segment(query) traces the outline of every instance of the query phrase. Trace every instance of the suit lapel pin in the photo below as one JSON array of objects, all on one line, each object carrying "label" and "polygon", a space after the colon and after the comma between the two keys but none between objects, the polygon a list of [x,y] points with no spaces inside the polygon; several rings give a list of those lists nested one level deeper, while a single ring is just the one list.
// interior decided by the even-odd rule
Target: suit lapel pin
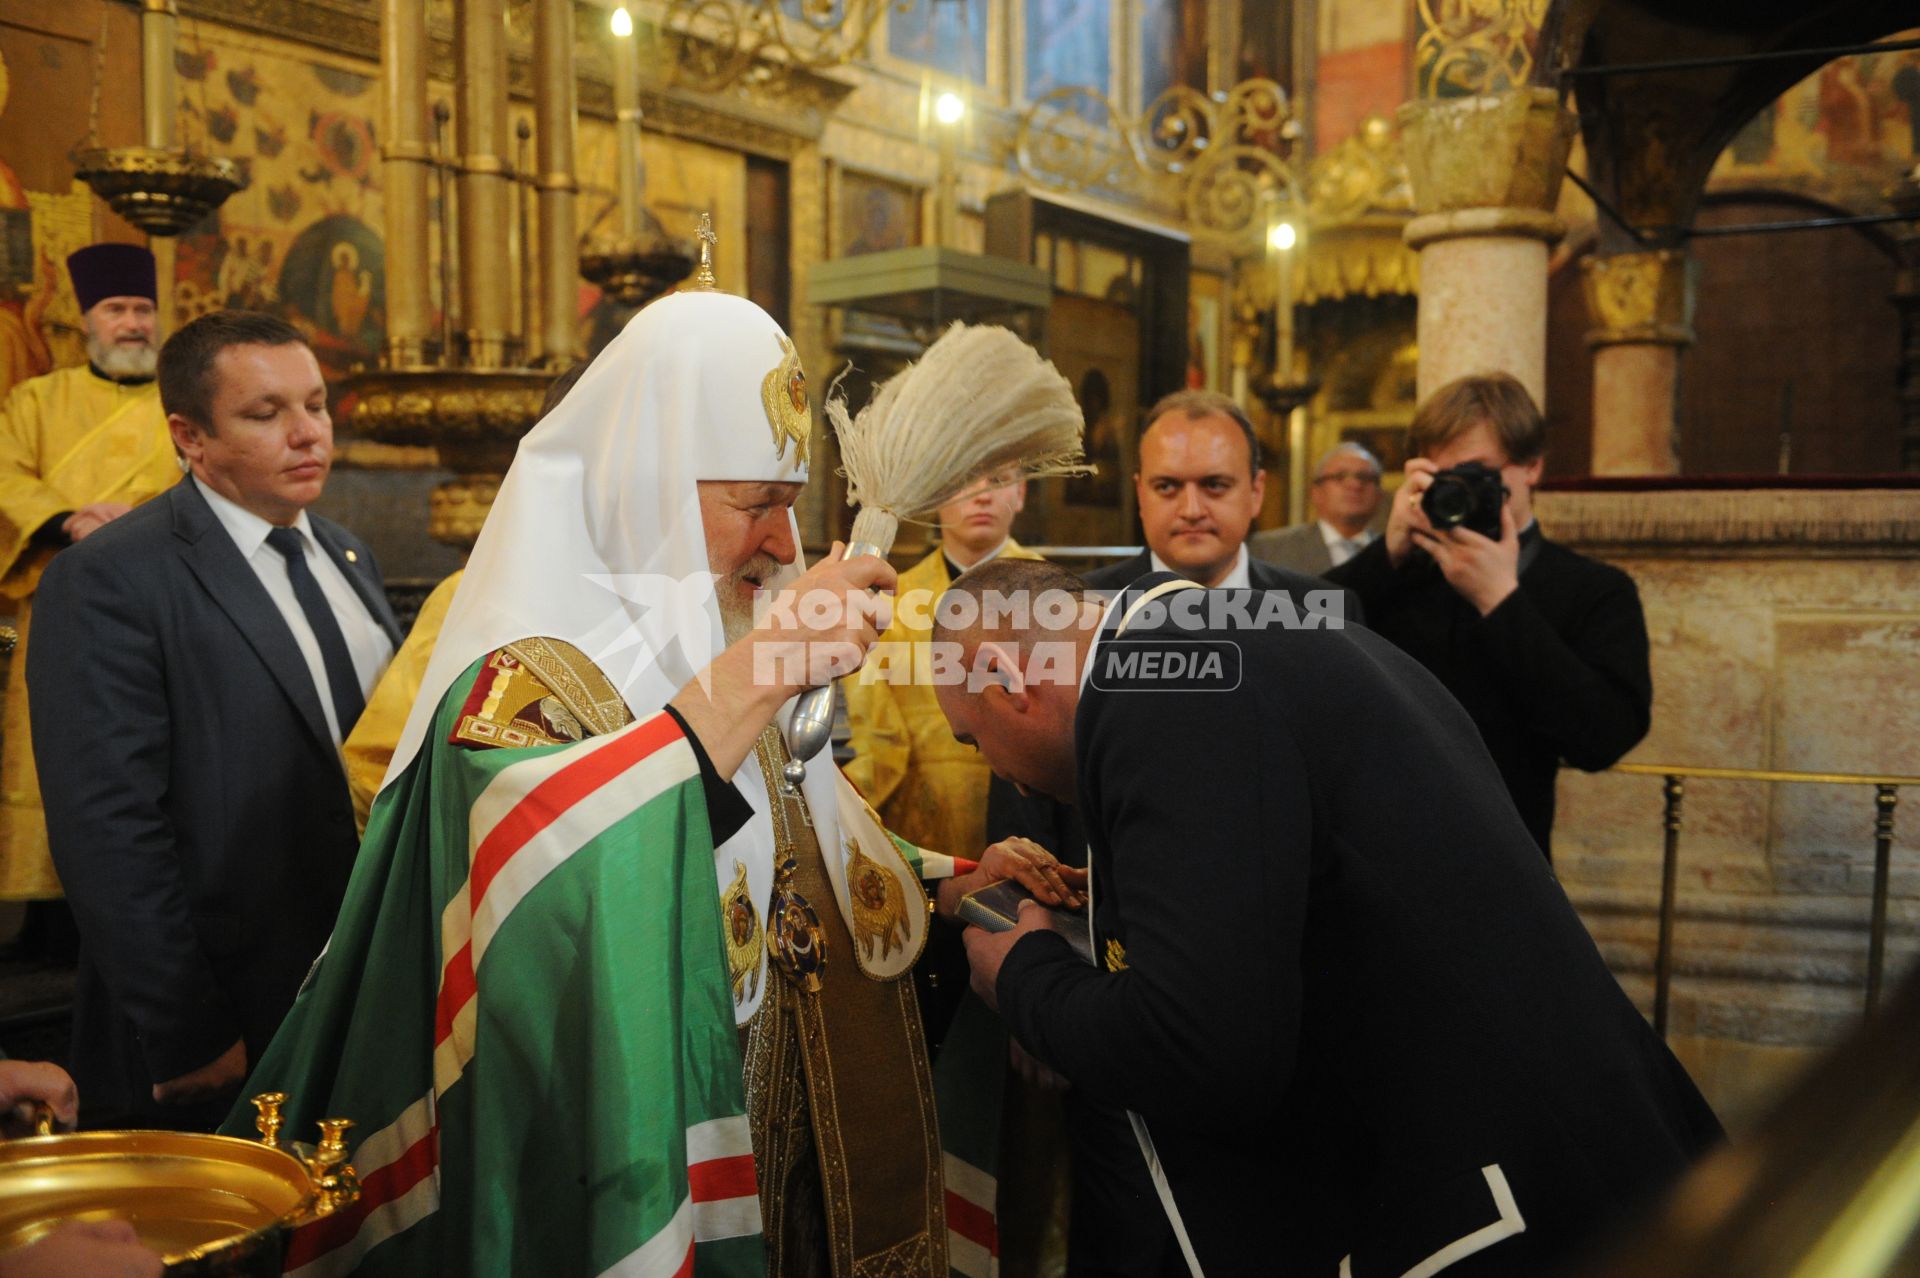
[{"label": "suit lapel pin", "polygon": [[357,563],[358,556],[356,551],[349,548],[344,551],[345,558],[350,563]]}]

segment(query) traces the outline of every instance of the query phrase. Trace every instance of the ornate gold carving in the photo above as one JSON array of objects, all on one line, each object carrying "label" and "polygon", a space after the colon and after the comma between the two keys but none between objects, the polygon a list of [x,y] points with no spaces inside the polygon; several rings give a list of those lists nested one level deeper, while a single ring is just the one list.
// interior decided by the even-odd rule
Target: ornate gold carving
[{"label": "ornate gold carving", "polygon": [[379,443],[434,447],[443,464],[460,476],[436,488],[430,500],[429,532],[438,540],[461,547],[472,546],[519,440],[536,420],[553,372],[522,369],[399,368],[354,374],[341,387],[358,397],[347,423],[356,434]]},{"label": "ornate gold carving", "polygon": [[1537,40],[1548,8],[1548,0],[1418,0],[1419,35],[1414,52],[1418,94],[1422,98],[1463,96],[1499,92],[1526,85],[1533,74]]},{"label": "ornate gold carving", "polygon": [[1693,343],[1692,315],[1697,268],[1685,252],[1678,249],[1601,256],[1597,254],[1581,259],[1582,283],[1593,328],[1586,334],[1589,347],[1616,344],[1657,344],[1683,346]]},{"label": "ornate gold carving", "polygon": [[735,873],[721,900],[721,916],[733,999],[737,1004],[751,999],[758,990],[763,934],[760,918],[751,896],[744,864],[736,859]]},{"label": "ornate gold carving", "polygon": [[1137,195],[1168,194],[1179,201],[1195,234],[1221,241],[1245,241],[1263,234],[1274,201],[1298,202],[1298,175],[1284,153],[1300,130],[1283,87],[1268,79],[1249,79],[1218,100],[1181,85],[1160,94],[1138,118],[1128,118],[1106,94],[1086,86],[1064,86],[1038,98],[1021,116],[1013,146],[1019,167],[1037,182],[1063,190],[1117,187]]},{"label": "ornate gold carving", "polygon": [[848,854],[846,881],[852,916],[852,930],[857,944],[865,950],[869,961],[885,958],[897,948],[903,948],[911,937],[903,892],[897,880],[863,852],[856,839],[848,838],[845,843]]},{"label": "ornate gold carving", "polygon": [[428,532],[435,540],[459,548],[470,549],[477,539],[498,490],[498,476],[463,476],[438,485],[429,496]]},{"label": "ornate gold carving", "polygon": [[796,464],[806,466],[812,422],[805,374],[793,343],[782,333],[779,340],[783,353],[782,361],[764,377],[761,389],[763,404],[771,427],[777,457],[784,458],[789,440],[795,445]]}]

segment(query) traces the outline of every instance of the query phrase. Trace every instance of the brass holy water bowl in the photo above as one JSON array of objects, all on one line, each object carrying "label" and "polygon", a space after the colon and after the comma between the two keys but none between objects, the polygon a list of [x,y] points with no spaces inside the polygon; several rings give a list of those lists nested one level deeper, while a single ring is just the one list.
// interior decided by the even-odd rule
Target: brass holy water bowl
[{"label": "brass holy water bowl", "polygon": [[268,1093],[254,1097],[260,1140],[162,1131],[104,1131],[37,1136],[0,1144],[0,1253],[32,1243],[68,1221],[121,1219],[130,1223],[144,1242],[162,1255],[168,1274],[195,1277],[280,1274],[286,1242],[292,1230],[344,1208],[359,1199],[359,1185],[344,1142],[351,1120],[322,1119],[319,1145],[278,1141],[284,1094]]}]

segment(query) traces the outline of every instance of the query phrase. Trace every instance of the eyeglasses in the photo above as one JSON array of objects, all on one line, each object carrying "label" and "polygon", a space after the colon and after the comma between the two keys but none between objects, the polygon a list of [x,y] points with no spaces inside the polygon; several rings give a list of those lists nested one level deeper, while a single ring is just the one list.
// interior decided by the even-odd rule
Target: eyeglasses
[{"label": "eyeglasses", "polygon": [[1327,483],[1352,482],[1367,486],[1377,485],[1380,481],[1379,475],[1371,471],[1333,471],[1318,476],[1312,481],[1316,485]]}]

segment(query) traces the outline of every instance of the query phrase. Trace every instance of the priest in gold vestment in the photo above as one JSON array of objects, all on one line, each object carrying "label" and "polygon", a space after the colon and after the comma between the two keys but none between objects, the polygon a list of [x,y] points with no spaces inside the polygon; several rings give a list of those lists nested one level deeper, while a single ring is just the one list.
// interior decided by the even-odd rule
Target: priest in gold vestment
[{"label": "priest in gold vestment", "polygon": [[67,264],[84,317],[89,363],[21,382],[0,405],[0,592],[17,602],[19,638],[6,688],[0,754],[0,899],[47,899],[61,894],[49,854],[39,787],[31,750],[24,674],[32,596],[52,555],[178,481],[179,473],[154,379],[158,348],[155,259],[144,247],[107,242],[71,254]]}]

